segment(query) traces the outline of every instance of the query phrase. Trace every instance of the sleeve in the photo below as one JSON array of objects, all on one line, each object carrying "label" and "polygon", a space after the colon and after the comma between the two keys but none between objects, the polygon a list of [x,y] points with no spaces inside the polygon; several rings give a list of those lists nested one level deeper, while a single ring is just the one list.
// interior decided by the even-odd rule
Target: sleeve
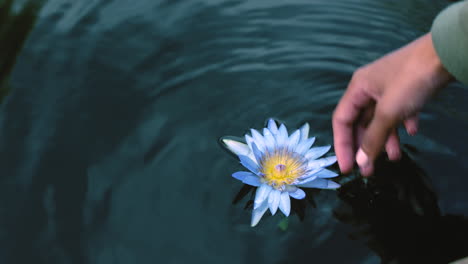
[{"label": "sleeve", "polygon": [[468,0],[467,0],[451,5],[439,14],[434,21],[431,30],[433,43],[436,51],[439,56],[441,61],[444,66],[455,78],[463,83],[468,85]]}]

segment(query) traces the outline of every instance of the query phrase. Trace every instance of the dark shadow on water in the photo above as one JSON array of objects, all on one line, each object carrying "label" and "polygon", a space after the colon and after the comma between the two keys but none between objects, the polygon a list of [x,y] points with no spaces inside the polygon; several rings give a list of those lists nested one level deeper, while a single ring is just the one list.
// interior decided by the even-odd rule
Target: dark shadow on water
[{"label": "dark shadow on water", "polygon": [[459,259],[468,255],[468,218],[460,215],[442,215],[439,208],[437,198],[425,173],[405,152],[401,161],[396,163],[390,162],[383,157],[378,160],[375,175],[366,181],[361,178],[357,178],[343,185],[339,190],[338,196],[344,202],[335,212],[335,217],[342,222],[353,226],[358,230],[349,236],[353,239],[365,242],[367,246],[379,256],[383,263],[446,263]]},{"label": "dark shadow on water", "polygon": [[[335,218],[353,230],[349,235],[350,239],[359,243],[363,243],[378,256],[383,264],[430,263],[436,264],[448,263],[468,256],[468,218],[461,215],[442,215],[438,205],[438,201],[426,174],[405,152],[399,162],[390,162],[383,156],[378,159],[376,166],[377,170],[374,176],[366,180],[359,176],[348,182],[343,184],[337,193],[341,203],[334,211]],[[313,198],[321,190],[306,189],[308,200],[298,200],[292,199],[292,214],[296,214],[302,221],[307,211],[307,203],[316,208]],[[255,187],[244,185],[234,199],[233,203],[240,202],[246,195],[250,197],[246,204],[245,209],[252,211]],[[295,248],[303,248],[303,245],[291,245],[291,254],[287,259],[293,263],[306,263],[306,256],[294,253]],[[406,149],[412,151],[411,147],[407,145]]]},{"label": "dark shadow on water", "polygon": [[0,103],[10,90],[8,83],[9,76],[15,64],[18,55],[29,33],[34,26],[42,1],[38,0],[27,2],[18,13],[13,12],[13,8],[14,0],[1,0],[0,3]]}]

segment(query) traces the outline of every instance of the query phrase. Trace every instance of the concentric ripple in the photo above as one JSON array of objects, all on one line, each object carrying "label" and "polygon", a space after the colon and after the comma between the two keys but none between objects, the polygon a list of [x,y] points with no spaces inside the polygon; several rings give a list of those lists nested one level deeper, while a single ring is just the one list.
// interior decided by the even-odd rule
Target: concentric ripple
[{"label": "concentric ripple", "polygon": [[[332,144],[331,115],[355,69],[427,32],[434,17],[448,2],[440,0],[252,0],[245,1],[107,0],[73,1],[69,0],[44,0],[44,7],[12,73],[11,82],[13,91],[3,104],[0,116],[0,154],[2,209],[1,241],[5,254],[0,259],[2,263],[177,263],[341,263],[378,263],[375,253],[363,245],[349,240],[344,227],[333,216],[333,208],[340,202],[336,195],[316,194],[317,208],[307,207],[305,221],[301,224],[296,217],[291,217],[287,233],[277,231],[278,218],[271,218],[255,231],[249,228],[240,209],[229,203],[241,186],[228,175],[238,167],[220,149],[215,140],[222,135],[238,135],[253,127],[260,127],[268,117],[274,117],[294,127],[306,121],[311,124],[311,132],[322,145]],[[418,157],[421,167],[431,171],[443,211],[468,214],[464,187],[468,170],[463,161],[468,155],[467,143],[460,143],[468,130],[468,115],[461,111],[468,93],[457,84],[441,97],[422,114],[420,135],[412,140],[402,134],[402,142],[411,142],[423,153]]]}]

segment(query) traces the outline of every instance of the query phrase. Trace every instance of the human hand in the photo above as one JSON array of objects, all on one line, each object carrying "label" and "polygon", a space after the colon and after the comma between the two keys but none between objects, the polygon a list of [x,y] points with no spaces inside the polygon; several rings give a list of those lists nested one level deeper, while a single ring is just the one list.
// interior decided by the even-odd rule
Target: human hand
[{"label": "human hand", "polygon": [[398,160],[401,154],[397,132],[397,126],[403,122],[407,132],[411,135],[416,134],[418,127],[418,120],[417,116],[424,104],[436,91],[447,84],[453,77],[445,70],[433,46],[431,34],[428,33],[405,46],[388,54],[381,58],[355,71],[346,91],[337,106],[333,115],[334,144],[339,166],[342,173],[351,172],[355,158],[364,177],[373,174],[373,163],[384,147],[390,160]]}]

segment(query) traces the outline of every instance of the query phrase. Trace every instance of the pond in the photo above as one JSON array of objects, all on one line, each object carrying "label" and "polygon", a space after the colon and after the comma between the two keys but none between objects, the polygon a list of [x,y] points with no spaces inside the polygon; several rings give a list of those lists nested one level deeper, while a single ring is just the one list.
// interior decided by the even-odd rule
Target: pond
[{"label": "pond", "polygon": [[382,158],[375,177],[364,182],[356,173],[340,176],[341,190],[312,191],[311,199],[286,220],[279,213],[272,217],[268,212],[256,227],[250,227],[249,195],[233,203],[243,184],[230,176],[242,167],[217,141],[224,135],[242,136],[251,128],[261,129],[270,116],[285,123],[293,130],[308,121],[317,145],[332,145],[331,115],[355,69],[407,43],[428,31],[434,18],[450,2],[439,0],[334,0],[165,1],[95,0],[89,1],[45,0],[38,11],[35,22],[8,77],[10,93],[2,103],[0,114],[1,222],[0,235],[2,263],[275,263],[446,263],[468,255],[468,197],[464,183],[468,184],[468,143],[465,136],[468,131],[467,89],[458,83],[452,83],[423,110],[418,136],[411,137],[399,131],[406,155],[399,163],[391,163]]}]

